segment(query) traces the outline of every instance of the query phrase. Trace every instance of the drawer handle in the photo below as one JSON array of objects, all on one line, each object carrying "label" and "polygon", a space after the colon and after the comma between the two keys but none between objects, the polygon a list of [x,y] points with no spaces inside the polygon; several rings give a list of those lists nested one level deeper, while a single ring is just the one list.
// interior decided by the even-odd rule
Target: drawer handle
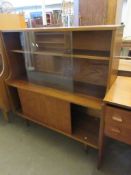
[{"label": "drawer handle", "polygon": [[123,119],[119,116],[114,116],[111,118],[115,121],[119,122],[123,122]]},{"label": "drawer handle", "polygon": [[115,128],[111,128],[111,131],[115,133],[120,134],[122,132],[120,130]]}]

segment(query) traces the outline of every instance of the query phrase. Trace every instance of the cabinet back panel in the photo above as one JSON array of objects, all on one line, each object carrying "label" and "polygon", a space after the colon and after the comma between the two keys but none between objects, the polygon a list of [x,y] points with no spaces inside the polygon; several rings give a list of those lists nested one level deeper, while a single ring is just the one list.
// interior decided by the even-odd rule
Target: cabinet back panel
[{"label": "cabinet back panel", "polygon": [[103,61],[89,60],[79,59],[75,59],[74,62],[74,79],[75,81],[79,81],[85,83],[89,83],[97,85],[106,86],[107,82],[108,74],[108,65],[109,65],[107,61]]},{"label": "cabinet back panel", "polygon": [[91,50],[106,51],[110,51],[111,47],[112,32],[110,31],[90,31],[88,32],[73,32],[73,49]]}]

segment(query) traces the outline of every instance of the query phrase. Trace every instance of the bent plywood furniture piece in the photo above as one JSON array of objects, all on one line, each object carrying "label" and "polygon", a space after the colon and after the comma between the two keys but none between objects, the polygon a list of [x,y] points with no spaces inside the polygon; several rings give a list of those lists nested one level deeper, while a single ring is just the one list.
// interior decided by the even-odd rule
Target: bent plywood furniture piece
[{"label": "bent plywood furniture piece", "polygon": [[3,38],[1,32],[0,33],[0,108],[2,111],[7,121],[8,117],[7,113],[9,112],[10,108],[10,106],[9,99],[6,87],[5,80],[8,76],[9,75],[8,64],[6,52],[5,47],[4,49]]}]

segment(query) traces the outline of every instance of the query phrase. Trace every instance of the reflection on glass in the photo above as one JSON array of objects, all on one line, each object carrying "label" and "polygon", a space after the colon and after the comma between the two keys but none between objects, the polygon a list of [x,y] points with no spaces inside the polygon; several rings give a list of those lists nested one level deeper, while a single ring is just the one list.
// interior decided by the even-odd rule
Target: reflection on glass
[{"label": "reflection on glass", "polygon": [[2,56],[0,54],[0,75],[3,69]]},{"label": "reflection on glass", "polygon": [[[25,52],[24,56],[25,58],[25,62],[28,80],[31,82],[42,85],[55,88],[60,89],[71,91],[73,90],[72,69],[73,67],[71,55],[71,33],[67,32],[59,32],[61,33],[55,32],[51,33],[47,32],[32,32],[26,33],[26,32],[21,35],[21,44]],[[67,57],[64,56],[68,54],[69,56]]]}]

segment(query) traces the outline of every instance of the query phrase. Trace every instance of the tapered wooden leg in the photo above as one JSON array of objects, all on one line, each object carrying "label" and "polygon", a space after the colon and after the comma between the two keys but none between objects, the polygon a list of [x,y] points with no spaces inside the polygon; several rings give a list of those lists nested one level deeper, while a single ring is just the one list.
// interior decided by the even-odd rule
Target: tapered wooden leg
[{"label": "tapered wooden leg", "polygon": [[27,128],[28,127],[30,126],[30,121],[28,119],[24,120],[26,121]]},{"label": "tapered wooden leg", "polygon": [[99,148],[98,159],[97,168],[100,169],[102,164],[104,152],[104,146],[105,140],[103,135],[103,140],[102,140]]},{"label": "tapered wooden leg", "polygon": [[2,111],[4,119],[5,119],[5,121],[9,122],[8,112],[4,111]]},{"label": "tapered wooden leg", "polygon": [[105,107],[103,104],[103,110],[102,115],[100,121],[100,125],[99,140],[99,148],[98,159],[97,168],[100,169],[102,163],[104,151],[104,145],[105,141],[104,132],[104,121],[105,111]]},{"label": "tapered wooden leg", "polygon": [[84,150],[88,153],[89,150],[89,146],[85,144],[84,146]]}]

